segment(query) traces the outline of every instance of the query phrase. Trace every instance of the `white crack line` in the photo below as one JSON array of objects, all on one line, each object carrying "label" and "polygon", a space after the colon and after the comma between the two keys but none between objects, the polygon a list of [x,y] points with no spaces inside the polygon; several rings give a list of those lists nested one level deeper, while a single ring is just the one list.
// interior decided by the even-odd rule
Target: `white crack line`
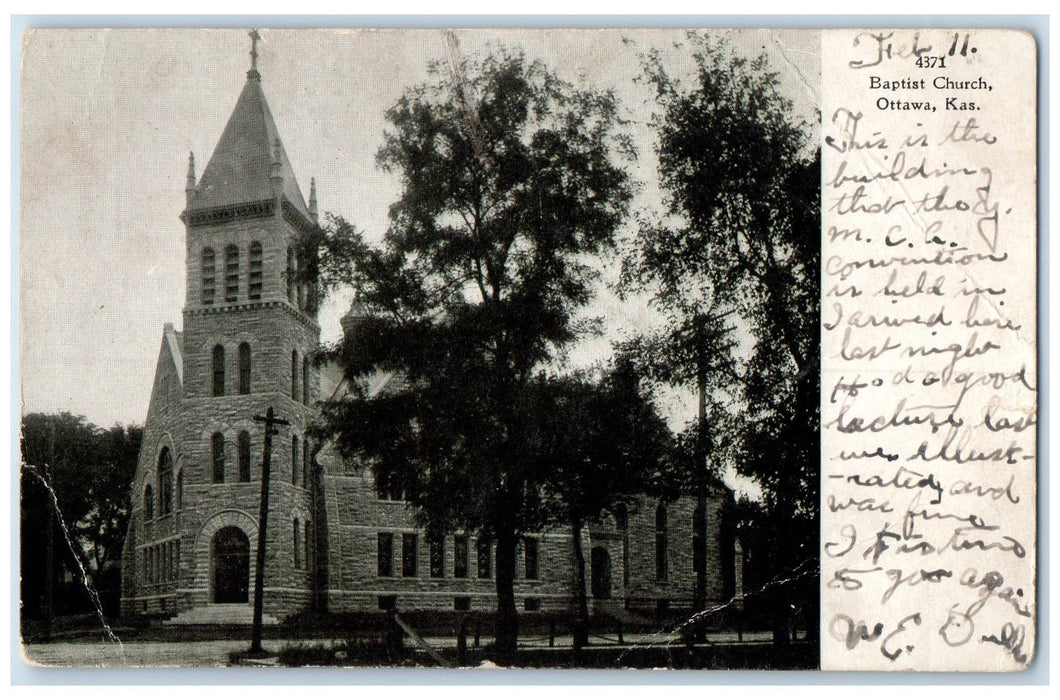
[{"label": "white crack line", "polygon": [[39,473],[34,466],[23,463],[23,468],[38,479],[50,494],[54,509],[68,547],[81,572],[82,582],[96,608],[95,612],[109,639],[118,646],[119,652],[123,663],[128,664],[123,644],[113,631],[106,619],[97,593],[89,581],[87,570],[79,557],[64,519],[58,502],[57,495],[43,475]]}]

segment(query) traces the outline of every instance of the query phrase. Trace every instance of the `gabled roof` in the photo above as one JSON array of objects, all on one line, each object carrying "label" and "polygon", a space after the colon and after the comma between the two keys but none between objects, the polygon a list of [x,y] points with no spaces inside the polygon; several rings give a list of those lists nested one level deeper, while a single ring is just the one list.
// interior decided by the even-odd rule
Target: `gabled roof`
[{"label": "gabled roof", "polygon": [[174,363],[177,377],[181,389],[183,389],[183,333],[176,331],[171,323],[165,323],[164,328],[164,339]]},{"label": "gabled roof", "polygon": [[274,199],[271,178],[273,156],[278,144],[280,172],[283,177],[283,196],[295,210],[309,220],[309,213],[276,127],[262,90],[260,74],[253,68],[248,72],[246,84],[197,186],[189,199],[186,213],[210,210]]}]

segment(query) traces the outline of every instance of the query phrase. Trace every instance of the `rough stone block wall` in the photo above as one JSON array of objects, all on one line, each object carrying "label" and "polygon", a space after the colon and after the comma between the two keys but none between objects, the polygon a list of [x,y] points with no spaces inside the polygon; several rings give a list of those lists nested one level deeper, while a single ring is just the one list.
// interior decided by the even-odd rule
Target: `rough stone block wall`
[{"label": "rough stone block wall", "polygon": [[[444,576],[430,576],[430,547],[424,530],[416,528],[410,508],[405,503],[378,499],[372,476],[367,475],[329,476],[325,479],[329,534],[329,609],[334,611],[377,610],[380,596],[397,596],[397,605],[403,609],[452,609],[456,597],[469,597],[472,609],[486,610],[495,608],[495,546],[491,547],[490,578],[478,578],[477,553],[474,536],[469,536],[468,574],[465,579],[454,576],[455,549],[453,533],[444,537]],[[527,580],[523,547],[519,545],[514,589],[518,604],[522,606],[526,598],[537,599],[542,609],[569,609],[572,600],[571,577],[572,554],[569,533],[549,532],[532,535],[538,540],[538,577]],[[392,576],[380,578],[378,564],[378,533],[393,533]],[[402,576],[402,534],[415,534],[417,543],[416,576]]]}]

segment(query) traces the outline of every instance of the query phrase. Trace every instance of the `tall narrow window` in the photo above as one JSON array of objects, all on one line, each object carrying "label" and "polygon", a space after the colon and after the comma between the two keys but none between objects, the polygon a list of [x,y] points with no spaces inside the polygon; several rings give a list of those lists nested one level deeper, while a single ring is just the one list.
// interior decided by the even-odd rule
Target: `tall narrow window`
[{"label": "tall narrow window", "polygon": [[393,575],[393,557],[394,539],[392,533],[378,533],[377,538],[377,572],[379,577],[389,577]]},{"label": "tall narrow window", "polygon": [[477,554],[477,564],[478,578],[483,579],[488,579],[492,577],[491,541],[485,537],[479,537],[476,544]]},{"label": "tall narrow window", "polygon": [[454,556],[454,578],[468,578],[469,540],[468,535],[455,535],[454,540],[453,554]]},{"label": "tall narrow window", "polygon": [[213,474],[213,483],[224,483],[225,477],[224,436],[220,433],[213,433],[211,441]]},{"label": "tall narrow window", "polygon": [[445,540],[444,535],[436,532],[431,532],[428,539],[429,549],[429,561],[430,569],[429,573],[431,578],[444,578],[445,563],[444,546]]},{"label": "tall narrow window", "polygon": [[299,367],[297,350],[292,350],[291,359],[291,399],[298,402],[298,383]]},{"label": "tall narrow window", "polygon": [[249,482],[251,478],[250,451],[250,437],[248,431],[243,430],[238,434],[238,455],[239,477],[239,482]]},{"label": "tall narrow window", "polygon": [[143,496],[144,519],[148,521],[154,518],[154,496],[152,487],[149,483],[145,488]]},{"label": "tall narrow window", "polygon": [[287,288],[287,292],[289,303],[295,304],[295,286],[296,282],[295,253],[294,249],[289,247],[287,251],[287,268],[286,272]]},{"label": "tall narrow window", "polygon": [[183,499],[183,470],[177,472],[175,483],[175,510],[179,511],[182,509]]},{"label": "tall narrow window", "polygon": [[[296,287],[298,306],[299,310],[305,310],[306,306],[305,284],[302,280],[298,280]],[[304,261],[301,255],[298,255],[296,259],[296,263],[299,270],[305,269]]]},{"label": "tall narrow window", "polygon": [[171,453],[168,447],[164,447],[159,456],[157,468],[157,472],[159,487],[159,507],[160,515],[165,515],[172,512],[173,482],[173,462]]},{"label": "tall narrow window", "polygon": [[234,302],[238,300],[239,286],[239,248],[235,245],[230,245],[225,248],[225,302]]},{"label": "tall narrow window", "polygon": [[418,555],[417,548],[417,535],[413,533],[406,533],[402,535],[402,576],[407,577],[415,577],[417,574],[417,559]]},{"label": "tall narrow window", "polygon": [[296,435],[292,435],[292,448],[291,457],[292,479],[292,485],[298,486],[298,480],[300,460],[299,437]]},{"label": "tall narrow window", "polygon": [[225,392],[225,351],[223,346],[219,344],[213,348],[212,355],[212,390],[213,396],[223,396]]},{"label": "tall narrow window", "polygon": [[249,344],[245,342],[240,344],[239,349],[239,394],[245,395],[250,393],[251,375],[251,349]]},{"label": "tall narrow window", "polygon": [[538,540],[534,538],[528,537],[524,539],[524,553],[525,575],[525,579],[537,579],[539,574],[538,567]]},{"label": "tall narrow window", "polygon": [[667,514],[666,507],[660,503],[656,511],[656,542],[655,546],[656,562],[656,581],[666,581],[668,577],[668,560],[667,551],[668,545],[667,522]]},{"label": "tall narrow window", "polygon": [[313,554],[314,550],[313,546],[312,529],[312,521],[307,519],[303,524],[304,546],[303,552],[304,550],[305,569],[312,570]]},{"label": "tall narrow window", "polygon": [[309,405],[309,362],[308,357],[304,357],[302,364],[302,403],[305,405]]},{"label": "tall narrow window", "polygon": [[262,295],[263,279],[263,256],[262,245],[259,241],[254,241],[250,244],[249,251],[248,288],[248,298],[252,300],[260,299]]},{"label": "tall narrow window", "polygon": [[303,440],[301,457],[302,459],[302,484],[304,488],[310,488],[311,484],[312,484],[310,472],[310,456],[311,458],[310,446],[308,437],[303,436]]},{"label": "tall narrow window", "polygon": [[302,567],[301,545],[300,541],[301,537],[301,531],[299,519],[295,518],[293,522],[293,563],[295,569],[301,569]]},{"label": "tall narrow window", "polygon": [[694,511],[693,515],[692,532],[692,540],[693,572],[698,575],[701,571],[705,570],[706,549],[705,544],[706,520],[704,506],[698,505]]},{"label": "tall narrow window", "polygon": [[202,267],[201,272],[202,294],[202,303],[205,305],[214,305],[216,288],[215,253],[212,248],[205,248],[202,252]]}]

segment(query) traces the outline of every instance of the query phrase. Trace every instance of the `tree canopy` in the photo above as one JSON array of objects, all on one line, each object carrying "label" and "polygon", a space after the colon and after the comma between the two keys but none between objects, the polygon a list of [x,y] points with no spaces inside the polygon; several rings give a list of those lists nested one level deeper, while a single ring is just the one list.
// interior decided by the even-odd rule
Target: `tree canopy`
[{"label": "tree canopy", "polygon": [[703,433],[722,425],[736,469],[760,484],[775,527],[769,559],[780,571],[816,556],[819,477],[819,152],[810,146],[808,126],[796,118],[765,55],[750,59],[740,56],[726,42],[691,33],[686,37],[697,67],[691,80],[683,81],[667,73],[657,52],[645,56],[644,79],[654,87],[659,107],[655,117],[660,182],[669,199],[665,217],[645,220],[624,260],[623,281],[628,289],[647,290],[670,321],[659,333],[630,343],[630,349],[658,379],[677,385],[704,385],[708,394],[708,426],[699,426]]},{"label": "tree canopy", "polygon": [[577,616],[574,631],[574,646],[581,649],[588,641],[588,607],[586,593],[586,564],[581,540],[584,527],[605,517],[628,511],[638,495],[650,493],[666,498],[676,496],[676,490],[669,477],[673,470],[667,468],[673,457],[672,437],[669,429],[631,363],[620,357],[599,377],[581,373],[563,377],[543,377],[529,388],[537,400],[527,426],[535,432],[536,469],[540,471],[541,497],[553,524],[569,527],[575,564],[574,582],[577,604]]},{"label": "tree canopy", "polygon": [[[43,579],[48,562],[44,561],[45,541],[48,528],[59,528],[59,514],[67,531],[54,530],[54,572],[60,571],[62,566],[79,574],[75,578],[81,586],[80,567],[84,566],[92,586],[108,590],[100,591],[105,603],[117,602],[118,580],[115,567],[120,559],[130,507],[130,488],[138,457],[142,433],[140,426],[117,426],[104,430],[71,413],[51,414],[34,413],[23,416],[21,443],[21,508],[23,600],[28,615],[40,613],[38,596],[44,591]],[[75,609],[87,603],[82,589],[75,592],[60,592],[56,608]]]},{"label": "tree canopy", "polygon": [[[321,273],[325,286],[342,282],[355,288],[361,312],[348,319],[345,341],[335,353],[349,378],[362,387],[352,398],[324,406],[326,428],[343,453],[371,467],[379,480],[400,484],[427,526],[440,529],[465,528],[494,538],[497,546],[498,651],[514,652],[517,627],[512,585],[517,537],[545,526],[551,516],[540,497],[537,433],[529,424],[540,409],[535,385],[548,363],[587,329],[575,320],[576,311],[590,300],[596,275],[586,258],[612,250],[631,198],[631,182],[621,160],[632,155],[612,93],[578,90],[522,55],[502,52],[478,61],[466,60],[449,67],[433,64],[429,82],[409,90],[387,114],[389,126],[377,160],[380,167],[401,177],[402,194],[390,209],[390,225],[381,246],[373,246],[348,222],[332,216],[322,242]],[[377,372],[392,372],[400,377],[387,391],[371,396],[363,379]]]}]

